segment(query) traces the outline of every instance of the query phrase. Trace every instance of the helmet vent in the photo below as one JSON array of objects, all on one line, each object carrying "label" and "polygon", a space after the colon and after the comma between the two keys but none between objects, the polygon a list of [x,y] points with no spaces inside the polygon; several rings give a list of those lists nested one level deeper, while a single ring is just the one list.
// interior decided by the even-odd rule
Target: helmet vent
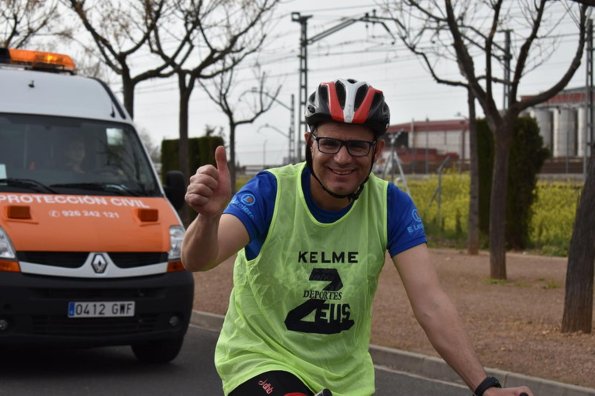
[{"label": "helmet vent", "polygon": [[346,96],[345,87],[342,83],[341,81],[337,81],[335,84],[337,96],[340,105],[344,110],[345,106]]},{"label": "helmet vent", "polygon": [[[318,90],[320,104],[325,104],[325,105],[329,102],[328,89],[328,88],[321,85]],[[315,112],[315,110],[312,110],[312,112]]]},{"label": "helmet vent", "polygon": [[[356,109],[359,108],[363,101],[366,95],[368,87],[366,86],[360,86],[356,93],[356,96],[354,101],[354,105]],[[377,95],[375,95],[374,102],[376,102],[376,99]]]}]

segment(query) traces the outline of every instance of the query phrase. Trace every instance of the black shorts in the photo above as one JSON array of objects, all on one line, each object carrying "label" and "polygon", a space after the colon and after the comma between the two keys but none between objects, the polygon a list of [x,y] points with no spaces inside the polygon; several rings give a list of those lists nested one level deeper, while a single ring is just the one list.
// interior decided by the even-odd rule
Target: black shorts
[{"label": "black shorts", "polygon": [[289,372],[281,371],[267,371],[252,378],[240,385],[231,392],[228,396],[314,396],[313,392],[297,377]]}]

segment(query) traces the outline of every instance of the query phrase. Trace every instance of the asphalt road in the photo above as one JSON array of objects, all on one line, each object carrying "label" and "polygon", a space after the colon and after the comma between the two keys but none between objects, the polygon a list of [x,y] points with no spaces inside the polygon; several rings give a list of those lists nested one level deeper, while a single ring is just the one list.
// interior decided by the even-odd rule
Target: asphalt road
[{"label": "asphalt road", "polygon": [[147,395],[221,395],[221,385],[213,363],[213,357],[217,333],[200,329],[196,327],[190,327],[188,331],[182,351],[172,363],[164,365],[146,365],[138,362],[129,347],[116,347],[74,350],[50,350],[0,351],[0,395],[14,396],[27,395],[67,396],[72,395]]},{"label": "asphalt road", "polygon": [[[69,396],[96,395],[203,395],[222,396],[220,381],[214,368],[213,355],[218,333],[194,326],[190,326],[181,354],[172,363],[165,365],[150,365],[139,363],[128,347],[115,347],[80,350],[30,350],[12,351],[0,350],[0,395],[20,396],[25,395]],[[469,392],[444,383],[381,368],[376,368],[377,395],[440,396],[470,395]]]}]

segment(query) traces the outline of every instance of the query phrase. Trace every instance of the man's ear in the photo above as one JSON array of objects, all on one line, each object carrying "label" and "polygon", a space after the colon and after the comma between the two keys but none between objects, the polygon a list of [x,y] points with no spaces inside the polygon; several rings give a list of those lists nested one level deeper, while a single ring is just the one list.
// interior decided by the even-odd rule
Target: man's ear
[{"label": "man's ear", "polygon": [[311,142],[312,136],[312,132],[307,131],[305,132],[304,133],[304,140],[307,145],[309,145]]}]

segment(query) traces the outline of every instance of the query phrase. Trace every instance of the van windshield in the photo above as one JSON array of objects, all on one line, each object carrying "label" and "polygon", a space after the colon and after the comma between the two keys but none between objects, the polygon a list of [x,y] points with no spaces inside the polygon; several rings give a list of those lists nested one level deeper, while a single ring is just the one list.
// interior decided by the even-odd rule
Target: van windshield
[{"label": "van windshield", "polygon": [[149,160],[136,133],[130,125],[93,120],[86,120],[48,116],[0,114],[0,192],[16,192],[66,194],[109,195],[160,196],[161,193]]}]

